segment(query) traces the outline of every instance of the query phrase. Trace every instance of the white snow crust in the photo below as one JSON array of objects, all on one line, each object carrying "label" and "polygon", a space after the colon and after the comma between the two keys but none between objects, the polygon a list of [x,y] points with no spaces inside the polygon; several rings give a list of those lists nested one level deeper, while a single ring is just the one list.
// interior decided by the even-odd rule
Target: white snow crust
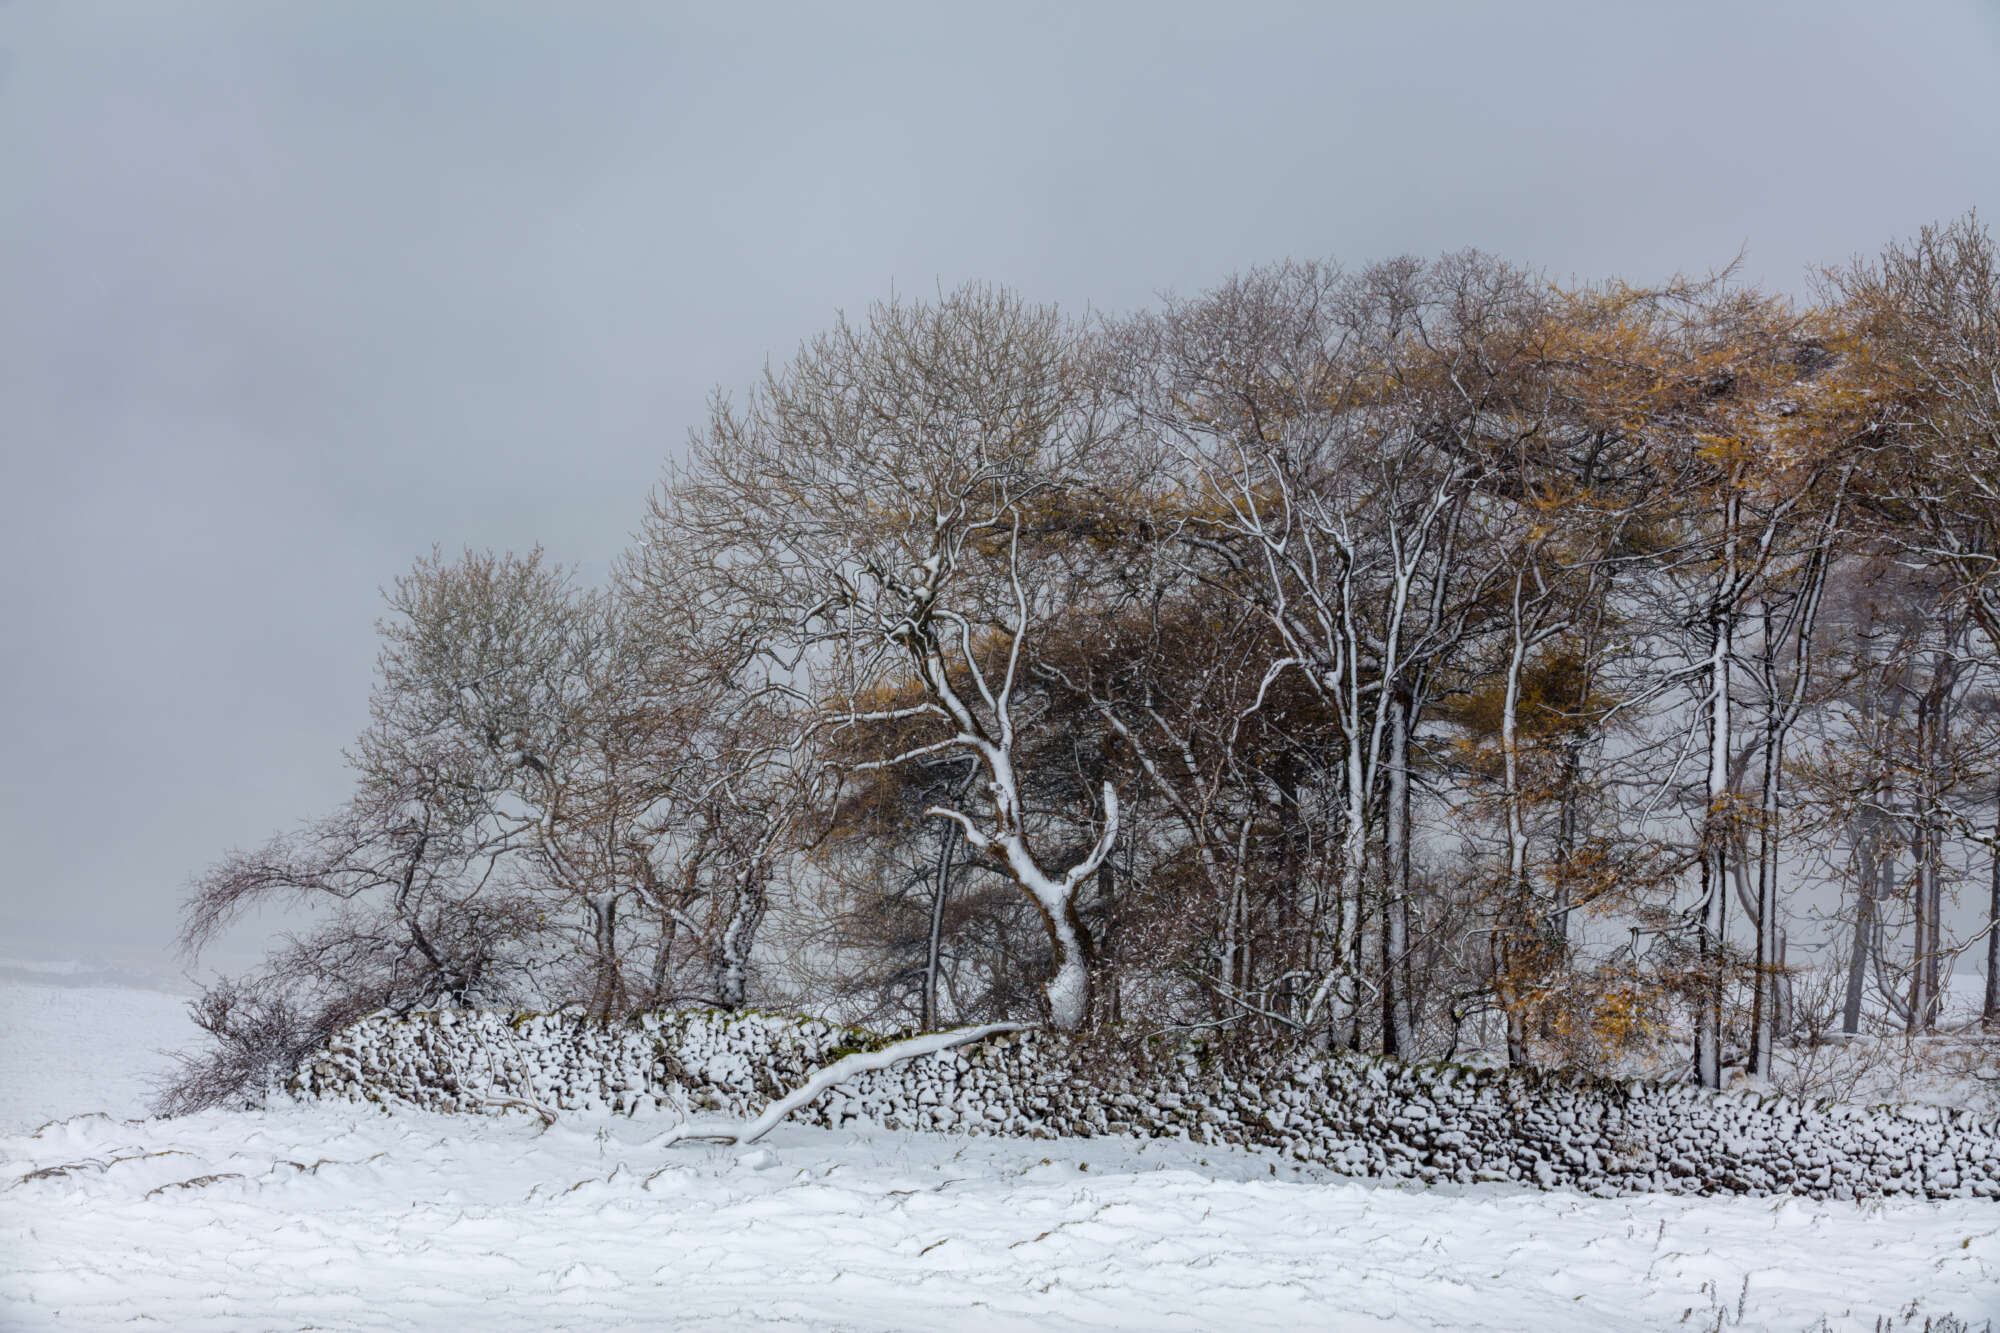
[{"label": "white snow crust", "polygon": [[158,990],[113,986],[52,985],[0,977],[0,1132],[28,1129],[55,1117],[95,1111],[121,1116],[142,1116],[153,1096],[153,1080],[171,1064],[167,1052],[190,1045],[199,1034],[186,1015],[186,997]]},{"label": "white snow crust", "polygon": [[782,1126],[757,1149],[653,1145],[659,1126],[621,1118],[568,1121],[544,1132],[535,1119],[289,1106],[143,1123],[84,1118],[0,1143],[7,1187],[0,1199],[0,1323],[11,1329],[339,1330],[782,1329],[1446,1329],[1450,1330],[1767,1329],[1922,1327],[1922,1316],[1983,1320],[2000,1306],[2000,1214],[1986,1201],[1872,1204],[1658,1196],[1599,1199],[1495,1185],[1422,1189],[1357,1182],[1261,1153],[1163,1140],[1015,1140]]}]

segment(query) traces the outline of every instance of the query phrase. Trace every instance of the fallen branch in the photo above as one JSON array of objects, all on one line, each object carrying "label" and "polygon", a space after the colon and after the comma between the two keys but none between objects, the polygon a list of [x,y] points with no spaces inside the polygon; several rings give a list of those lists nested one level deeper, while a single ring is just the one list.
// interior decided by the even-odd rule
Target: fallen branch
[{"label": "fallen branch", "polygon": [[858,1074],[883,1069],[901,1061],[970,1044],[994,1035],[1025,1030],[1030,1025],[1019,1023],[996,1023],[927,1034],[895,1043],[875,1051],[849,1055],[815,1072],[797,1089],[769,1105],[757,1119],[747,1124],[739,1122],[683,1122],[654,1142],[667,1145],[685,1141],[703,1141],[742,1146],[755,1142],[795,1111],[815,1100],[820,1094]]},{"label": "fallen branch", "polygon": [[509,1096],[492,1096],[471,1094],[470,1098],[487,1105],[495,1105],[526,1110],[540,1117],[543,1123],[544,1129],[554,1126],[557,1122],[557,1117],[554,1111],[530,1100]]}]

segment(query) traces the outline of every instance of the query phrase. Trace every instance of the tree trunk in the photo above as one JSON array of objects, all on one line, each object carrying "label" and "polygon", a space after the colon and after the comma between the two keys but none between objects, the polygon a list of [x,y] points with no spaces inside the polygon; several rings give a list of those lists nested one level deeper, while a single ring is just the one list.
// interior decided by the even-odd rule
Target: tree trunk
[{"label": "tree trunk", "polygon": [[1501,717],[1501,739],[1504,812],[1507,841],[1507,863],[1502,891],[1498,954],[1500,984],[1496,996],[1505,1012],[1507,1058],[1511,1067],[1528,1063],[1526,1016],[1513,984],[1514,948],[1531,927],[1531,888],[1528,872],[1529,841],[1519,765],[1519,704],[1528,648],[1521,624],[1521,594],[1524,575],[1517,573],[1514,585],[1511,625],[1511,644],[1506,674]]},{"label": "tree trunk", "polygon": [[1383,1053],[1405,1059],[1414,1058],[1414,1036],[1405,971],[1409,949],[1408,920],[1410,859],[1409,820],[1410,790],[1408,772],[1410,733],[1410,711],[1407,699],[1399,694],[1390,702],[1388,769],[1387,773],[1381,949],[1382,955]]},{"label": "tree trunk", "polygon": [[1345,1040],[1349,1050],[1361,1050],[1363,1021],[1360,983],[1367,923],[1366,874],[1369,800],[1362,753],[1363,738],[1359,728],[1358,708],[1350,707],[1342,780],[1344,814],[1341,838],[1341,867],[1336,894],[1336,936],[1332,943],[1333,965],[1338,974],[1331,993],[1334,1005],[1329,1017],[1334,1026],[1346,1028]]},{"label": "tree trunk", "polygon": [[1934,827],[1922,830],[1918,847],[1921,862],[1916,889],[1917,907],[1916,920],[1917,956],[1914,960],[1911,1005],[1908,1028],[1913,1033],[1928,1032],[1935,1027],[1942,1005],[1941,941],[1942,833]]},{"label": "tree trunk", "polygon": [[1912,890],[1914,938],[1909,983],[1908,1009],[1904,1026],[1908,1033],[1917,1034],[1927,1028],[1926,1018],[1931,1002],[1930,978],[1928,969],[1930,932],[1929,909],[1930,900],[1929,885],[1930,870],[1927,832],[1919,832],[1912,845],[1918,864],[1918,870]]},{"label": "tree trunk", "polygon": [[651,970],[649,1002],[654,1005],[662,1004],[667,990],[671,971],[671,958],[679,924],[672,914],[664,914],[661,922],[660,935]]},{"label": "tree trunk", "polygon": [[1770,1078],[1778,1021],[1777,982],[1781,966],[1782,934],[1777,911],[1777,866],[1779,851],[1780,776],[1783,759],[1783,734],[1774,708],[1766,729],[1758,853],[1755,934],[1756,955],[1750,1057],[1751,1074],[1759,1078]]},{"label": "tree trunk", "polygon": [[2000,1029],[2000,817],[1996,817],[1995,844],[1991,859],[1985,969],[1985,983],[1982,1010],[1982,1026],[1989,1031]]},{"label": "tree trunk", "polygon": [[1510,1067],[1523,1068],[1529,1064],[1530,1057],[1528,1049],[1526,1015],[1516,1007],[1505,1011],[1506,1028],[1505,1033],[1507,1059]]},{"label": "tree trunk", "polygon": [[741,1008],[746,1002],[749,955],[767,903],[765,869],[761,860],[753,860],[740,877],[736,900],[729,920],[717,944],[714,957],[716,1004],[727,1011]]},{"label": "tree trunk", "polygon": [[[1101,906],[1107,937],[1114,940],[1118,939],[1116,876],[1111,857],[1107,857],[1097,872]],[[1114,967],[1110,972],[1108,994],[1105,998],[1107,1021],[1115,1027],[1123,1022],[1122,991],[1117,972]],[[1130,873],[1129,842],[1126,874]],[[1100,974],[1100,985],[1106,978]],[[1100,960],[1100,973],[1104,966]]]},{"label": "tree trunk", "polygon": [[954,866],[953,857],[960,831],[957,824],[947,820],[935,869],[920,1008],[920,1027],[927,1032],[938,1025],[937,995],[943,919]]},{"label": "tree trunk", "polygon": [[1878,817],[1874,811],[1865,811],[1857,822],[1860,827],[1854,836],[1857,867],[1857,898],[1842,1017],[1842,1031],[1850,1037],[1858,1034],[1869,961],[1869,951],[1874,930],[1875,900],[1881,850],[1879,832],[1874,826]]},{"label": "tree trunk", "polygon": [[1048,1008],[1050,1025],[1058,1031],[1073,1032],[1083,1029],[1089,1013],[1091,994],[1091,950],[1089,938],[1077,912],[1074,896],[1064,899],[1055,911],[1044,908],[1043,915],[1052,950],[1051,972],[1044,985],[1044,997]]},{"label": "tree trunk", "polygon": [[[1885,858],[1887,836],[1879,801],[1882,795],[1879,775],[1863,793],[1864,806],[1849,819],[1849,835],[1853,844],[1857,870],[1857,903],[1842,1015],[1842,1031],[1850,1037],[1858,1035],[1864,995],[1877,926],[1876,899],[1885,896],[1885,867],[1894,857]],[[1859,648],[1862,671],[1858,705],[1867,736],[1875,737],[1877,729],[1877,699],[1872,681],[1875,662],[1873,637],[1863,636]]]},{"label": "tree trunk", "polygon": [[596,1014],[610,1016],[624,1006],[624,988],[616,935],[618,906],[622,893],[592,895],[588,902],[592,915],[595,978],[593,986],[592,1009]]},{"label": "tree trunk", "polygon": [[[1706,788],[1707,803],[1702,828],[1702,901],[1698,943],[1702,972],[1697,981],[1694,1054],[1697,1078],[1703,1087],[1720,1088],[1722,1081],[1721,1023],[1726,937],[1729,860],[1735,799],[1730,780],[1731,695],[1736,609],[1733,600],[1736,571],[1736,553],[1733,535],[1726,547],[1724,579],[1710,612],[1711,655],[1708,668],[1709,761]],[[1740,500],[1731,495],[1728,522],[1733,532]]]}]

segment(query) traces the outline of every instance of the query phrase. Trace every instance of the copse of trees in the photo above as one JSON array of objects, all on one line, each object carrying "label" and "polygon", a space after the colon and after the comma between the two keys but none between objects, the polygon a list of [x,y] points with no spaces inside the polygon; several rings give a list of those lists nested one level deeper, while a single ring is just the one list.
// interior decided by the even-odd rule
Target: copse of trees
[{"label": "copse of trees", "polygon": [[[772,1003],[921,1028],[1008,1018],[1429,1057],[1493,1039],[1506,1060],[1593,1063],[1680,1045],[1710,1087],[1734,1064],[1768,1077],[1779,1047],[1880,1024],[1935,1029],[1956,959],[1986,957],[1985,1023],[2000,1015],[2000,275],[1990,234],[1970,215],[1825,275],[1810,309],[1718,278],[1566,289],[1478,253],[1365,267],[1282,263],[1131,317],[1080,321],[981,285],[841,320],[738,399],[718,396],[606,590],[583,589],[537,554],[429,556],[391,590],[370,727],[350,754],[357,790],[344,808],[194,881],[184,943],[193,952],[248,904],[280,898],[322,909],[257,972],[212,988],[197,1015],[217,1041],[168,1100],[180,1108],[231,1095],[363,1011],[445,1005],[570,1003],[607,1016],[660,1005]],[[1794,933],[1839,977],[1837,1013],[1798,993]],[[1953,932],[1949,905],[1984,890],[1970,927]]]}]

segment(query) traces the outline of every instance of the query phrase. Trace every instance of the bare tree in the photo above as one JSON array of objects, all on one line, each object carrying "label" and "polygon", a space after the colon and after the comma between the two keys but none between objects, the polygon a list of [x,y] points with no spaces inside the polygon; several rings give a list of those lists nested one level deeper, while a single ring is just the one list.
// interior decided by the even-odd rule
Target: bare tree
[{"label": "bare tree", "polygon": [[[984,801],[974,809],[939,804],[929,813],[957,824],[970,850],[1005,871],[1042,917],[1051,957],[1044,997],[1052,1024],[1075,1029],[1089,1010],[1089,941],[1076,909],[1076,893],[1103,862],[1118,835],[1117,793],[1108,782],[1101,787],[1101,813],[1081,850],[1056,869],[1036,847],[1039,826],[1052,822],[1028,806],[1018,744],[1033,642],[1041,626],[1064,605],[1071,574],[1057,543],[1041,539],[1041,508],[1078,481],[1100,428],[1074,367],[1074,335],[1056,314],[996,291],[968,287],[929,305],[895,302],[873,307],[862,325],[842,321],[765,381],[740,409],[718,400],[708,429],[694,440],[694,464],[656,497],[649,530],[686,533],[715,600],[767,646],[771,691],[812,702],[809,730],[824,738],[879,724],[906,723],[916,732],[905,747],[847,765],[852,772],[956,753],[976,758],[985,778]],[[1062,811],[1053,822],[1091,823]]]},{"label": "bare tree", "polygon": [[[1948,223],[1924,227],[1912,241],[1888,245],[1877,260],[1827,272],[1825,286],[1850,344],[1845,370],[1866,415],[1876,454],[1869,509],[1880,518],[1877,538],[1913,561],[1947,571],[1955,594],[1995,655],[2000,653],[2000,251],[1975,213]],[[1986,933],[1984,1021],[2000,1026],[2000,812],[1996,812]]]},{"label": "bare tree", "polygon": [[[1206,297],[1128,322],[1114,333],[1126,351],[1125,393],[1138,426],[1180,465],[1179,535],[1203,579],[1254,606],[1273,644],[1264,672],[1266,687],[1292,675],[1313,695],[1337,743],[1322,760],[1326,780],[1338,794],[1334,892],[1306,909],[1319,941],[1298,1019],[1357,1034],[1366,970],[1380,988],[1384,1049],[1413,1052],[1409,987],[1413,774],[1420,735],[1444,672],[1475,635],[1496,570],[1469,555],[1482,540],[1478,504],[1517,377],[1531,360],[1538,298],[1525,276],[1473,254],[1426,265],[1402,259],[1353,275],[1314,265],[1287,265],[1250,274]],[[1365,966],[1362,945],[1372,916],[1381,960]]]},{"label": "bare tree", "polygon": [[[1507,1058],[1601,1062],[1692,1020],[1694,1077],[1716,1087],[1737,1058],[1768,1079],[1794,1026],[1788,946],[1820,877],[1846,887],[1844,1027],[1882,1013],[1914,1032],[1938,1023],[1953,958],[1986,951],[1988,1024],[2000,1008],[2000,261],[1970,216],[1828,276],[1826,308],[1804,313],[1728,279],[1561,289],[1476,253],[1340,269],[1283,263],[1140,316],[1085,327],[988,287],[878,305],[813,340],[738,401],[717,398],[607,591],[584,589],[538,554],[425,559],[392,589],[370,727],[352,752],[357,791],[337,812],[199,879],[187,919],[190,950],[255,902],[313,903],[316,921],[202,1010],[218,1051],[187,1095],[204,1098],[361,1005],[477,1004],[527,996],[613,1014],[655,1004],[785,1002],[927,1027],[1027,1013],[1069,1030],[1107,1018],[1409,1055],[1457,1046],[1499,1014]],[[1988,899],[1983,930],[1954,930],[1947,909],[1974,879]]]}]

